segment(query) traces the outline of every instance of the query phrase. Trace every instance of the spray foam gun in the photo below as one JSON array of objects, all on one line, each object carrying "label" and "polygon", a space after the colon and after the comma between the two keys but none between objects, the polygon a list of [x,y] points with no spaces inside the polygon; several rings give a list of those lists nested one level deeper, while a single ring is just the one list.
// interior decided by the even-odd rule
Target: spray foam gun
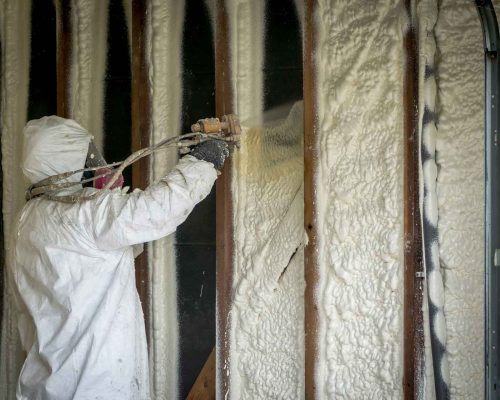
[{"label": "spray foam gun", "polygon": [[[216,118],[201,119],[191,126],[192,132],[163,140],[151,146],[139,150],[133,153],[123,161],[107,164],[97,150],[92,142],[89,148],[89,155],[86,168],[51,176],[29,187],[25,196],[27,201],[38,196],[51,200],[69,203],[76,203],[93,199],[103,192],[97,191],[85,196],[80,194],[64,195],[57,195],[58,191],[89,182],[105,179],[106,183],[101,189],[110,189],[116,186],[117,181],[121,180],[124,169],[140,159],[165,148],[177,147],[180,154],[189,154],[192,147],[208,140],[223,140],[239,147],[241,131],[238,115],[231,114],[223,116],[220,120]],[[88,171],[98,171],[94,177],[75,182],[66,182],[67,178],[75,174],[82,173]]]}]

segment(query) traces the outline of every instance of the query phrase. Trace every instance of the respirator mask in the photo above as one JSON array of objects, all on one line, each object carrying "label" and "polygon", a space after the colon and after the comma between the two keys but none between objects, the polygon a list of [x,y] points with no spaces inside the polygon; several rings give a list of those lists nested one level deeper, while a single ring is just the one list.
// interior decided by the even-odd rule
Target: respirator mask
[{"label": "respirator mask", "polygon": [[[94,171],[90,172],[84,172],[84,179],[88,179],[93,174],[96,178],[92,183],[94,188],[99,189],[104,188],[111,178],[115,172],[113,168],[107,167],[108,164],[102,155],[97,148],[93,140],[90,140],[86,161],[86,168],[98,168]],[[122,174],[110,188],[110,189],[119,188],[123,187],[124,179]]]}]

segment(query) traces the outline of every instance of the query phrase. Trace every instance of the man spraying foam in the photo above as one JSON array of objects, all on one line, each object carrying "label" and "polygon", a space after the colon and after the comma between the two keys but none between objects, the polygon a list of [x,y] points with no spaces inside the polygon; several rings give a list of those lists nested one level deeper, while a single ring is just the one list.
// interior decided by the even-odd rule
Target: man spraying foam
[{"label": "man spraying foam", "polygon": [[[42,196],[32,198],[19,215],[12,273],[19,310],[19,328],[22,344],[27,354],[17,385],[17,398],[25,400],[106,399],[149,399],[148,359],[143,314],[135,285],[134,260],[134,246],[169,235],[185,220],[196,204],[208,195],[229,153],[227,142],[212,139],[195,146],[192,151],[181,159],[173,171],[143,191],[125,192],[118,188],[101,190],[94,196],[96,189],[79,186],[81,172],[65,179],[78,185],[64,189],[63,196],[81,195],[91,200],[70,203],[50,200]],[[55,175],[83,168],[92,136],[74,121],[51,116],[28,122],[24,131],[23,173],[33,184]]]}]

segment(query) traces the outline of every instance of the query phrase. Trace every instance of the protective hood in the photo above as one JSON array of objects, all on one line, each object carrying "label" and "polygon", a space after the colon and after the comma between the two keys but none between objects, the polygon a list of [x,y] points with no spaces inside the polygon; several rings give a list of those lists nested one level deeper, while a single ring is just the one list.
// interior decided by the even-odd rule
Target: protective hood
[{"label": "protective hood", "polygon": [[[36,183],[50,176],[79,169],[84,167],[89,145],[92,138],[88,131],[73,120],[54,116],[48,116],[35,120],[29,121],[24,129],[23,161],[22,166],[23,173],[32,184]],[[74,182],[80,181],[82,173],[71,176],[68,180]]]}]

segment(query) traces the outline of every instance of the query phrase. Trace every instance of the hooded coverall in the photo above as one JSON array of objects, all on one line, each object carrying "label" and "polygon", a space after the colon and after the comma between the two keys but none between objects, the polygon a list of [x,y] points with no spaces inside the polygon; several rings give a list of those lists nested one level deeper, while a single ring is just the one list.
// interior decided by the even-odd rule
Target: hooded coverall
[{"label": "hooded coverall", "polygon": [[[136,289],[134,269],[134,245],[158,239],[172,233],[186,218],[196,204],[208,195],[217,176],[213,164],[186,155],[165,178],[142,191],[137,190],[129,194],[119,189],[105,191],[95,199],[75,204],[68,204],[35,197],[26,204],[18,219],[14,266],[11,271],[17,294],[21,340],[27,355],[18,381],[17,398],[29,400],[103,399],[108,400],[149,399],[149,377],[145,330],[142,309]],[[75,122],[55,117],[46,117],[28,123],[24,132],[24,150],[23,173],[33,183],[52,175],[83,168],[91,135]],[[84,188],[84,194],[96,189]],[[79,181],[81,177],[77,175],[71,179]]]}]

